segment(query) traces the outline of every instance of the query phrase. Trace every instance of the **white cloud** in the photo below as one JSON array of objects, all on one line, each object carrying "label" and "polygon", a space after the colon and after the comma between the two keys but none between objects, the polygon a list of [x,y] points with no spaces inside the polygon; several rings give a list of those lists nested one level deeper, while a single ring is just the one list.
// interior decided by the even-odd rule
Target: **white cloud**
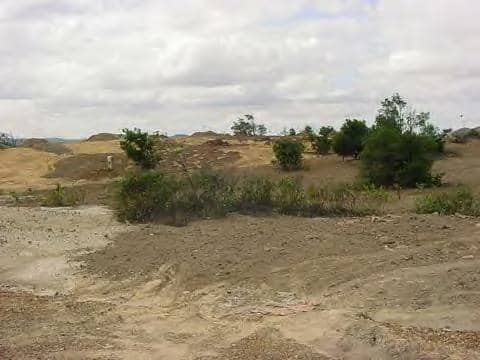
[{"label": "white cloud", "polygon": [[439,126],[457,127],[458,113],[464,113],[467,124],[480,123],[480,64],[477,60],[480,54],[480,24],[476,18],[480,5],[470,0],[452,2],[447,0],[403,1],[377,0],[309,0],[273,2],[269,0],[161,0],[71,0],[2,0],[0,7],[0,130],[12,131],[23,136],[85,136],[93,132],[116,131],[125,126],[136,126],[175,133],[201,129],[228,130],[231,120],[242,114],[251,112],[277,132],[284,126],[300,127],[308,123],[317,126],[327,123],[339,125],[346,116],[357,116],[371,120],[381,99],[398,90],[416,109],[431,111],[433,119]]}]

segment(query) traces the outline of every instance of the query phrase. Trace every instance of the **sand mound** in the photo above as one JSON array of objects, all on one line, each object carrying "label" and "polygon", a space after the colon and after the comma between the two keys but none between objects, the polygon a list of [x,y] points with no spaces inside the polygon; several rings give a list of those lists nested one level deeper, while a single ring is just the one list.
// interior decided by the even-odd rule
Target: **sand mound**
[{"label": "sand mound", "polygon": [[22,147],[30,148],[36,150],[51,153],[58,154],[56,155],[72,154],[72,150],[60,143],[52,143],[44,139],[39,139],[34,138],[25,140],[22,144]]},{"label": "sand mound", "polygon": [[98,133],[100,134],[93,135],[88,138],[87,141],[91,142],[96,141],[104,141],[117,140],[121,137],[117,134],[105,133]]},{"label": "sand mound", "polygon": [[[55,163],[53,171],[49,173],[46,177],[55,178],[62,178],[72,180],[97,180],[105,178],[113,178],[121,176],[125,174],[127,165],[127,158],[122,154],[79,154],[70,157],[61,159]],[[107,170],[107,164],[106,160],[108,155],[113,156],[113,162],[114,166],[112,171]]]}]

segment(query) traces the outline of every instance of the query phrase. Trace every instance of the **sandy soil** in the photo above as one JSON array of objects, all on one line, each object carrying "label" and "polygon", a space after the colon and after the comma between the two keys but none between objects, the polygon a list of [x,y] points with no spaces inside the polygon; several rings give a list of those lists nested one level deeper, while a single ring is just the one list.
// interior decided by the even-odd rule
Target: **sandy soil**
[{"label": "sandy soil", "polygon": [[7,190],[25,190],[29,188],[36,189],[53,185],[54,181],[43,177],[54,169],[54,165],[61,157],[53,153],[43,152],[27,148],[15,148],[0,151],[0,189]]},{"label": "sandy soil", "polygon": [[66,143],[65,145],[72,150],[74,154],[88,154],[111,153],[122,153],[119,140],[110,140],[106,141],[83,141]]},{"label": "sandy soil", "polygon": [[480,359],[480,227],[474,219],[455,217],[392,215],[382,217],[337,219],[278,217],[258,218],[236,215],[219,220],[198,221],[182,228],[154,225],[130,226],[116,223],[108,209],[91,207],[76,210],[58,209],[16,209],[0,207],[0,359],[336,359]]}]

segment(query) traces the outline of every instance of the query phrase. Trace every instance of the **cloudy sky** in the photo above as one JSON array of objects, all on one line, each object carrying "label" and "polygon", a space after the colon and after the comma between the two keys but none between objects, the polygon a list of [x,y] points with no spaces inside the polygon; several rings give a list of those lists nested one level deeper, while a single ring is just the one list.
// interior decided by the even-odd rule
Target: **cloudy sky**
[{"label": "cloudy sky", "polygon": [[[430,111],[435,124],[445,127],[480,124],[480,2],[475,0],[192,0],[0,0],[0,131],[9,131],[21,136],[61,136],[77,138],[101,131],[115,132],[124,127],[133,126],[175,134],[203,130],[227,130],[232,120],[241,114],[252,113],[272,131],[280,131],[284,126],[300,128],[305,125],[341,124],[345,117],[360,117],[371,121],[381,99],[397,91],[419,111]],[[465,120],[458,120],[462,112]]]}]

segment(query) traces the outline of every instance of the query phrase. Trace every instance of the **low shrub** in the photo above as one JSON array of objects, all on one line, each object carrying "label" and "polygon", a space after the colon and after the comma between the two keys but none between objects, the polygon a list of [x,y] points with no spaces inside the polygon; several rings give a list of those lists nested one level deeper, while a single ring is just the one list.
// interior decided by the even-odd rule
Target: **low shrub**
[{"label": "low shrub", "polygon": [[449,215],[460,214],[470,216],[480,216],[480,201],[475,199],[471,190],[465,187],[460,188],[449,192],[436,192],[427,194],[416,199],[416,212],[421,214],[436,213],[444,215]]},{"label": "low shrub", "polygon": [[311,186],[307,189],[308,197],[310,201],[307,211],[309,216],[363,216],[371,214],[376,214],[380,212],[383,206],[389,199],[389,193],[384,189],[372,185],[344,184],[335,185],[320,187]]},{"label": "low shrub", "polygon": [[214,217],[223,216],[227,213],[232,210],[235,202],[234,183],[232,179],[221,173],[209,170],[201,170],[190,174],[186,173],[186,178],[180,181],[181,187],[177,195],[176,202],[177,208],[180,207],[188,214],[196,214],[201,217]]},{"label": "low shrub", "polygon": [[287,177],[280,179],[275,189],[275,205],[279,213],[289,215],[297,215],[303,213],[307,203],[305,194],[304,190],[297,179]]},{"label": "low shrub", "polygon": [[266,212],[271,211],[273,204],[273,194],[275,183],[265,177],[252,177],[242,179],[236,187],[235,191],[237,194],[235,207],[239,210],[245,212]]},{"label": "low shrub", "polygon": [[382,189],[371,187],[356,187],[349,185],[334,187],[310,187],[306,192],[298,180],[290,177],[285,177],[275,182],[266,177],[246,177],[242,179],[234,179],[218,172],[204,171],[186,173],[182,176],[167,175],[154,171],[141,171],[128,174],[120,183],[116,203],[119,220],[134,222],[165,221],[178,225],[183,225],[193,218],[199,218],[225,216],[228,212],[237,211],[250,214],[277,212],[283,214],[302,216],[360,216],[379,212],[381,206],[388,198],[388,193]]},{"label": "low shrub", "polygon": [[85,203],[85,193],[78,189],[72,188],[66,188],[58,184],[57,184],[55,189],[47,193],[46,197],[41,201],[41,205],[47,207],[71,207],[80,205]]},{"label": "low shrub", "polygon": [[143,222],[152,221],[160,217],[172,216],[176,205],[176,195],[181,186],[175,177],[158,172],[152,171],[143,171],[141,172],[131,172],[120,182],[117,197],[117,213],[120,220],[134,222]]}]

